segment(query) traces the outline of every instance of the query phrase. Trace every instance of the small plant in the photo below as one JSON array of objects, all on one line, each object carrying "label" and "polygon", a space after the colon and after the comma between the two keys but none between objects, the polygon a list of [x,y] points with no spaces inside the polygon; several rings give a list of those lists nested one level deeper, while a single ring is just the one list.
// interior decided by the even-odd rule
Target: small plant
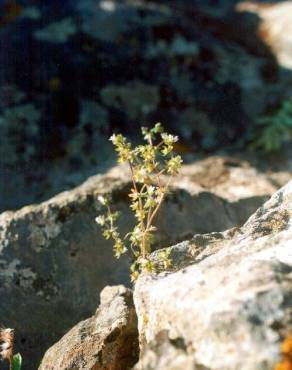
[{"label": "small plant", "polygon": [[257,120],[257,123],[260,127],[259,134],[257,134],[257,138],[252,142],[251,147],[253,149],[261,149],[267,152],[271,152],[279,150],[284,141],[292,137],[292,100],[285,100],[279,110],[276,111],[274,115],[262,117]]},{"label": "small plant", "polygon": [[[111,136],[110,140],[113,144],[118,155],[118,163],[128,162],[130,168],[133,186],[129,195],[131,204],[130,207],[134,214],[137,222],[132,231],[128,233],[122,238],[115,224],[119,216],[118,212],[113,212],[110,207],[110,199],[104,196],[98,196],[100,202],[106,209],[106,213],[97,217],[96,221],[103,229],[103,237],[114,240],[114,254],[118,258],[130,249],[135,259],[131,267],[131,275],[132,281],[135,281],[141,271],[146,271],[151,272],[155,270],[155,264],[148,258],[154,242],[154,236],[156,229],[153,223],[156,216],[168,191],[172,177],[178,173],[182,163],[182,158],[178,155],[173,155],[173,144],[178,141],[177,137],[166,133],[160,123],[157,123],[154,128],[150,129],[143,127],[142,132],[145,143],[134,148],[121,134]],[[164,253],[161,256],[164,267],[170,264],[169,255]],[[170,175],[165,183],[163,182],[161,176],[164,174]]]},{"label": "small plant", "polygon": [[14,349],[14,330],[9,328],[6,329],[0,329],[0,359],[9,361],[9,370],[21,370],[22,360],[20,353],[13,355]]}]

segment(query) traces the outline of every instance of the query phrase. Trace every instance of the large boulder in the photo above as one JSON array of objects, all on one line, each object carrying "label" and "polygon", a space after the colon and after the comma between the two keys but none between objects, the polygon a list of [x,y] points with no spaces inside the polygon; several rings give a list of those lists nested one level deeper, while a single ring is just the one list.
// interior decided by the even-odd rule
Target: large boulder
[{"label": "large boulder", "polygon": [[52,347],[47,351],[38,370],[126,370],[131,368],[137,362],[139,349],[138,340],[137,319],[133,301],[132,292],[124,286],[120,285],[118,286],[104,288],[100,295],[101,303],[94,316],[91,317],[79,323],[75,326],[61,339]]},{"label": "large boulder", "polygon": [[[77,322],[89,316],[98,304],[98,294],[104,286],[123,283],[129,285],[129,261],[126,257],[118,261],[114,259],[110,242],[104,240],[94,220],[96,216],[101,210],[97,200],[98,194],[107,193],[112,196],[114,207],[122,213],[120,224],[122,232],[128,232],[134,221],[128,207],[129,175],[121,168],[116,168],[107,174],[93,177],[77,188],[59,195],[42,204],[29,206],[15,212],[5,212],[0,215],[0,293],[1,297],[0,314],[2,324],[16,329],[18,344],[24,357],[30,359],[29,366],[35,368],[44,352],[52,344]],[[196,233],[217,232],[243,224],[246,220],[277,188],[273,181],[258,172],[246,163],[224,158],[214,158],[187,166],[182,169],[182,176],[174,180],[172,192],[166,201],[158,218],[157,248],[168,246],[181,241]]]},{"label": "large boulder", "polygon": [[[291,316],[292,296],[291,271],[292,267],[292,181],[274,194],[269,201],[256,211],[242,227],[221,233],[214,233],[206,235],[196,235],[191,239],[168,249],[173,262],[172,270],[162,272],[157,275],[142,275],[135,286],[134,299],[138,317],[141,351],[141,358],[135,369],[152,370],[177,370],[194,369],[223,370],[270,370],[280,361],[281,341],[292,332]],[[155,260],[158,252],[151,257]]]}]

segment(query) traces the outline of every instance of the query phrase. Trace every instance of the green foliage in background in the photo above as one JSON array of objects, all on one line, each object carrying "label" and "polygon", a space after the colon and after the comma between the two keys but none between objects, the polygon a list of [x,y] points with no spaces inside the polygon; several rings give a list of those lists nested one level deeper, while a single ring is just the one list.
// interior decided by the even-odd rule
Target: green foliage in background
[{"label": "green foliage in background", "polygon": [[269,116],[265,116],[258,119],[257,124],[259,127],[259,131],[257,134],[250,147],[255,150],[259,149],[267,152],[271,152],[276,151],[280,149],[284,141],[288,140],[292,138],[292,99],[283,102],[280,108],[273,115]]},{"label": "green foliage in background", "polygon": [[12,369],[10,370],[21,370],[22,364],[22,358],[20,354],[18,353],[19,354],[15,354],[12,359],[12,367],[11,365]]},{"label": "green foliage in background", "polygon": [[[155,238],[156,228],[153,223],[156,216],[169,189],[170,183],[173,176],[177,175],[182,163],[181,156],[173,154],[174,143],[179,139],[177,137],[166,133],[160,123],[157,123],[154,128],[150,129],[143,127],[142,132],[145,143],[133,148],[122,134],[114,135],[110,138],[118,155],[118,163],[128,163],[131,173],[133,186],[129,195],[130,199],[130,207],[137,221],[133,229],[123,237],[119,233],[116,222],[119,216],[118,212],[113,212],[110,206],[110,200],[105,196],[99,196],[99,201],[105,208],[106,212],[96,218],[96,222],[103,228],[103,236],[107,239],[112,239],[114,243],[114,254],[118,258],[129,250],[131,250],[135,260],[131,267],[131,275],[132,281],[135,281],[141,271],[151,272],[156,270],[154,263],[149,258]],[[160,254],[162,264],[166,267],[170,264],[169,255],[164,253]],[[163,178],[162,175],[168,175]]]}]

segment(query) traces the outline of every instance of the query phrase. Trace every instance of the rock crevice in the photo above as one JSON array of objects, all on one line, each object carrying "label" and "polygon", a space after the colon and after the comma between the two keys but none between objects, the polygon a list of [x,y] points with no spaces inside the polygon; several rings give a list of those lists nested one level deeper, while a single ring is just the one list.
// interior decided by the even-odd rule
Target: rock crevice
[{"label": "rock crevice", "polygon": [[[141,358],[135,369],[160,370],[177,369],[248,370],[271,370],[280,358],[280,343],[292,330],[291,310],[292,304],[292,182],[290,182],[254,213],[242,228],[222,233],[200,235],[170,248],[171,255],[173,259],[173,269],[154,276],[144,275],[140,277],[135,287],[134,298],[138,317],[141,351]],[[184,351],[173,346],[176,340],[184,344]],[[155,259],[157,252],[151,256]],[[168,335],[161,336],[162,331]]]},{"label": "rock crevice", "polygon": [[[125,284],[129,286],[129,262],[127,258],[114,260],[111,243],[104,240],[94,220],[100,210],[96,196],[106,193],[112,196],[115,208],[121,212],[122,216],[119,224],[122,234],[126,234],[132,228],[134,220],[128,207],[129,176],[124,168],[116,167],[106,174],[94,176],[75,189],[62,193],[46,202],[36,205],[32,205],[15,212],[5,212],[0,215],[0,288],[1,300],[6,303],[0,307],[1,324],[9,327],[13,326],[18,334],[18,345],[22,350],[23,358],[31,358],[30,365],[36,367],[45,350],[65,334],[72,325],[89,316],[95,309],[99,302],[98,294],[105,285]],[[225,158],[214,157],[183,167],[181,176],[174,180],[172,191],[162,208],[157,223],[158,230],[156,247],[160,248],[182,242],[181,248],[176,246],[171,249],[177,261],[176,270],[195,262],[203,261],[228,238],[224,230],[240,226],[277,188],[267,176],[259,173],[244,162],[237,161],[237,166],[229,166],[230,161]],[[273,230],[277,234],[287,220],[287,215],[280,218],[275,214]],[[213,176],[208,175],[214,168]],[[181,241],[191,239],[188,243]]]}]

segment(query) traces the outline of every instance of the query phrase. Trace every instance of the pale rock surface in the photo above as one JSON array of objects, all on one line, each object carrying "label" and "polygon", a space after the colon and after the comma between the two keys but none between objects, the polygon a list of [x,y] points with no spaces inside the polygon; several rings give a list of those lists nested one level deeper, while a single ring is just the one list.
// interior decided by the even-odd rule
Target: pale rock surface
[{"label": "pale rock surface", "polygon": [[[172,270],[155,275],[142,275],[135,286],[134,297],[138,318],[141,352],[141,359],[134,369],[141,370],[183,370],[187,369],[222,370],[272,370],[280,357],[280,343],[292,330],[292,180],[287,185],[274,194],[269,200],[250,217],[243,227],[220,233],[213,233],[205,235],[195,235],[192,239],[170,248],[173,265]],[[158,252],[151,256],[155,260]]]},{"label": "pale rock surface", "polygon": [[292,38],[291,34],[292,30],[292,1],[283,1],[277,4],[264,4],[257,2],[249,1],[245,1],[237,4],[237,10],[241,12],[250,12],[256,14],[259,18],[258,36],[262,39],[262,41],[268,45],[271,49],[276,58],[279,65],[288,69],[292,69],[292,59],[291,55],[292,49]]},{"label": "pale rock surface", "polygon": [[[129,262],[127,258],[123,258],[118,261],[113,257],[112,243],[102,237],[100,228],[95,224],[95,217],[102,211],[96,197],[100,194],[111,194],[114,207],[122,213],[120,227],[123,234],[129,231],[134,221],[128,207],[129,203],[128,193],[131,185],[129,176],[122,167],[117,167],[107,174],[94,176],[75,189],[62,193],[46,202],[25,207],[15,212],[5,212],[0,215],[0,291],[1,301],[0,310],[1,324],[8,327],[14,327],[17,333],[17,339],[24,358],[29,358],[31,367],[36,368],[43,353],[75,323],[89,316],[98,304],[98,294],[104,286],[123,283],[129,286]],[[187,239],[196,233],[218,232],[243,224],[252,213],[273,193],[277,190],[278,185],[267,176],[259,173],[245,162],[227,158],[215,157],[183,167],[181,176],[174,180],[173,188],[161,211],[157,224],[159,231],[156,247],[165,247]]]},{"label": "pale rock surface", "polygon": [[68,333],[46,352],[46,353],[38,370],[79,370],[83,369],[90,370],[126,370],[132,368],[138,357],[138,342],[137,319],[133,302],[132,291],[123,286],[105,287],[101,293],[101,303],[95,315],[79,323],[71,329]]}]

